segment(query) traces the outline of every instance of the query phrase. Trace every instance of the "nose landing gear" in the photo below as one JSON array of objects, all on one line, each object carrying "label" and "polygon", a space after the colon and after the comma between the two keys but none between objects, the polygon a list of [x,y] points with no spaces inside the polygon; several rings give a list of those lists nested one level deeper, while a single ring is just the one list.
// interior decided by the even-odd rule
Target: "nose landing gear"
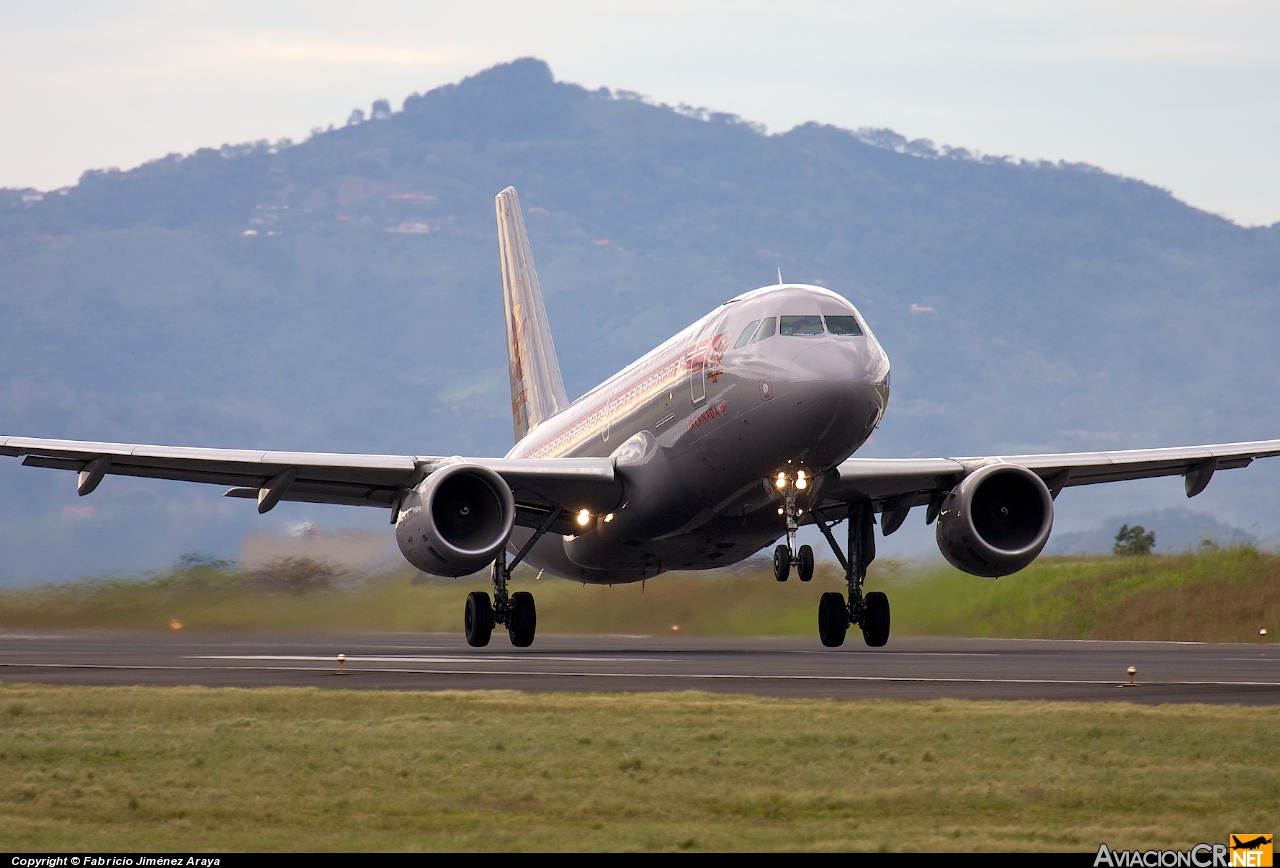
[{"label": "nose landing gear", "polygon": [[796,533],[799,527],[799,517],[804,511],[797,506],[798,492],[806,489],[810,483],[804,470],[799,470],[793,480],[784,473],[778,474],[775,484],[783,497],[784,505],[781,511],[784,515],[786,523],[787,543],[778,545],[774,552],[774,573],[777,581],[784,582],[788,579],[791,567],[796,567],[799,579],[805,583],[812,579],[814,568],[814,559],[812,549],[808,544],[796,548]]},{"label": "nose landing gear", "polygon": [[865,643],[871,647],[883,647],[888,641],[890,630],[890,609],[886,594],[879,592],[863,593],[863,583],[869,564],[875,559],[874,512],[871,502],[853,505],[848,516],[848,558],[840,549],[831,531],[831,525],[817,509],[813,510],[817,525],[831,546],[845,572],[848,589],[848,604],[842,594],[831,592],[823,595],[819,605],[818,622],[820,638],[826,647],[838,647],[843,644],[848,626],[856,624],[861,628]]}]

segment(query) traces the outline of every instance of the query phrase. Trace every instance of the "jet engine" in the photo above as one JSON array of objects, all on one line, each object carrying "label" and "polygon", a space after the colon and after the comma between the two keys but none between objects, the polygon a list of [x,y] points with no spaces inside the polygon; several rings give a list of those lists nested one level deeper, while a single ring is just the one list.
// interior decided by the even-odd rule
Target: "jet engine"
[{"label": "jet engine", "polygon": [[404,497],[396,525],[396,538],[404,557],[415,567],[434,575],[454,577],[477,572],[493,561],[508,540],[514,523],[515,508],[512,494],[507,484],[497,473],[480,465],[459,463],[435,471]]},{"label": "jet engine", "polygon": [[982,467],[968,476],[946,496],[937,522],[936,537],[941,552],[952,565],[970,574],[994,578],[1014,573],[1028,566],[1039,554],[1049,538],[1053,521],[1053,499],[1045,483],[1033,472],[1018,465],[995,464]]}]

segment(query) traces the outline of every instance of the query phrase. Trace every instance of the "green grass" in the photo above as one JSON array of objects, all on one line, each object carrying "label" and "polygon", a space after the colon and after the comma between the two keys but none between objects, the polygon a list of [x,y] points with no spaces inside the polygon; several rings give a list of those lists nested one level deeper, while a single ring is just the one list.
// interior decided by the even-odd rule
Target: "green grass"
[{"label": "green grass", "polygon": [[262,689],[0,687],[0,850],[101,850],[736,849],[837,850],[1095,850],[1103,840],[1114,848],[1173,848],[1223,840],[1231,831],[1270,829],[1280,807],[1280,708],[1096,704],[780,700],[696,694],[601,695]]},{"label": "green grass", "polygon": [[[1021,573],[997,580],[970,577],[946,566],[880,561],[873,565],[867,587],[890,593],[895,635],[1258,641],[1258,628],[1280,629],[1280,557],[1242,548],[1196,554],[1138,557],[1042,558]],[[459,631],[466,592],[488,587],[487,576],[415,583],[412,571],[360,581],[309,561],[291,561],[247,572],[226,564],[189,564],[167,573],[136,579],[114,579],[0,592],[0,627],[168,629],[174,621],[187,630],[340,630]],[[519,569],[512,587],[536,592],[540,632],[718,636],[739,635],[812,635],[816,630],[817,599],[824,590],[844,590],[837,569],[823,564],[812,583],[776,583],[765,567],[752,564],[735,570],[667,574],[645,583],[610,587],[583,586],[553,578],[535,581],[533,571]]]},{"label": "green grass", "polygon": [[1260,553],[1250,547],[1194,554],[1128,557],[1045,557],[1018,574],[993,581],[969,576],[949,568],[885,569],[879,575],[879,585],[891,595],[895,630],[913,634],[999,637],[1258,642],[1260,627],[1275,633],[1280,624],[1280,556]]}]

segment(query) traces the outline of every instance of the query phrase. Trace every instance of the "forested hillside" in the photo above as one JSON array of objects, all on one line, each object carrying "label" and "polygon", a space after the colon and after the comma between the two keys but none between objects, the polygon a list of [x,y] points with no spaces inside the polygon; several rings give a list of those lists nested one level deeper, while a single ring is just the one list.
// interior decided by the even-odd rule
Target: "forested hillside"
[{"label": "forested hillside", "polygon": [[[130,171],[92,171],[66,190],[0,192],[0,433],[193,445],[431,454],[503,454],[511,440],[492,196],[509,184],[520,191],[569,393],[578,394],[725,298],[777,279],[820,283],[848,296],[866,315],[893,361],[893,400],[870,454],[907,455],[1122,448],[1279,437],[1280,226],[1248,229],[1182,204],[1166,191],[1086,166],[985,158],[880,131],[849,131],[814,123],[773,135],[733,116],[653,105],[624,92],[590,91],[555,80],[544,63],[527,58],[371,112],[371,119],[315,134],[305,141],[235,145],[162,158]],[[163,565],[185,550],[232,554],[244,530],[312,519],[327,526],[385,526],[386,515],[288,504],[260,519],[250,503],[221,501],[217,491],[182,484],[110,479],[89,499],[76,499],[71,476],[0,463],[0,581],[12,583]],[[1223,475],[1194,504],[1263,538],[1280,531],[1280,468],[1260,466]],[[1063,520],[1084,527],[1091,512],[1177,506],[1181,485],[1165,480],[1101,494],[1069,492],[1058,501]]]}]

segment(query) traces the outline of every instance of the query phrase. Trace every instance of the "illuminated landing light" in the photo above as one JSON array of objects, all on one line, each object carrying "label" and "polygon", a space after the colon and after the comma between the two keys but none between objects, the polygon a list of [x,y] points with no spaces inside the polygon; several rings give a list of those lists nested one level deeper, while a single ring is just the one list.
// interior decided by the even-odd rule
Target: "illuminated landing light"
[{"label": "illuminated landing light", "polygon": [[587,509],[582,509],[577,516],[577,523],[581,526],[586,526],[590,520],[590,515]]},{"label": "illuminated landing light", "polygon": [[785,473],[780,472],[775,480],[775,484],[778,489],[783,489],[786,487],[787,481]]},{"label": "illuminated landing light", "polygon": [[796,481],[795,485],[798,490],[803,490],[807,488],[807,480],[801,476]]},{"label": "illuminated landing light", "polygon": [[784,509],[783,508],[779,508],[778,510],[778,514],[781,515],[785,514],[784,513]]},{"label": "illuminated landing light", "polygon": [[607,523],[611,522],[614,518],[614,513],[609,513],[604,517],[604,521]]},{"label": "illuminated landing light", "polygon": [[799,470],[797,473],[797,478],[801,480],[805,479],[807,475],[804,470]]}]

